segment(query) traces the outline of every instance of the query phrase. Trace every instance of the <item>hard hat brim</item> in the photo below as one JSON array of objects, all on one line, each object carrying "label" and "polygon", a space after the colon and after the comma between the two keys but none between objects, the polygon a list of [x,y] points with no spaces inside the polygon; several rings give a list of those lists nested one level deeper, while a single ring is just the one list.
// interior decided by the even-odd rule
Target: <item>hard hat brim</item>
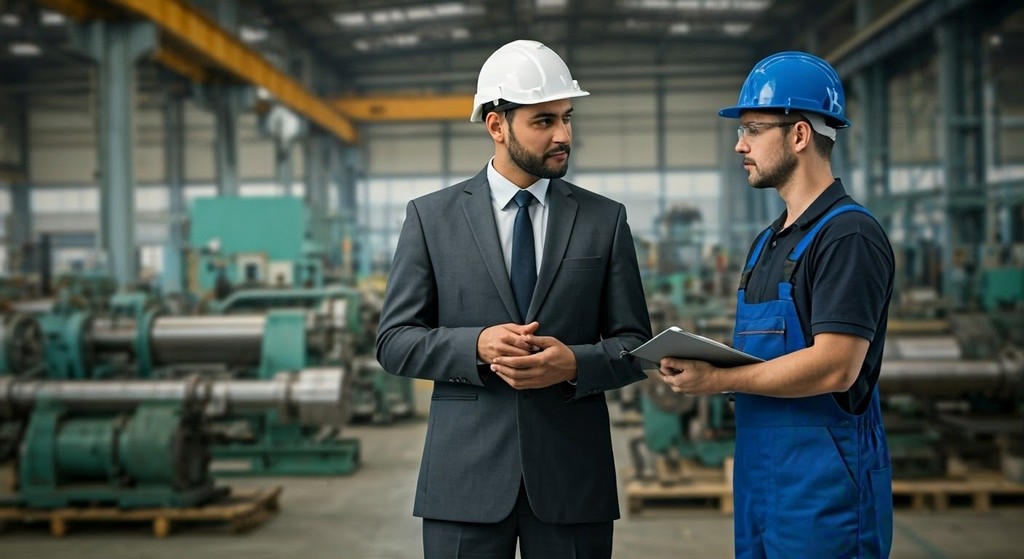
[{"label": "hard hat brim", "polygon": [[[579,90],[567,93],[563,92],[548,98],[544,98],[527,103],[523,103],[509,99],[505,100],[515,102],[522,106],[536,105],[553,101],[580,97],[589,96],[590,92],[583,90]],[[485,103],[478,103],[471,116],[470,122],[483,122],[483,108]]]},{"label": "hard hat brim", "polygon": [[742,111],[748,110],[757,111],[784,111],[787,115],[791,112],[810,112],[820,115],[825,118],[827,124],[835,128],[845,128],[851,126],[851,122],[844,117],[840,117],[833,113],[798,107],[782,105],[769,105],[741,106],[740,105],[720,109],[718,113],[720,117],[739,119]]}]

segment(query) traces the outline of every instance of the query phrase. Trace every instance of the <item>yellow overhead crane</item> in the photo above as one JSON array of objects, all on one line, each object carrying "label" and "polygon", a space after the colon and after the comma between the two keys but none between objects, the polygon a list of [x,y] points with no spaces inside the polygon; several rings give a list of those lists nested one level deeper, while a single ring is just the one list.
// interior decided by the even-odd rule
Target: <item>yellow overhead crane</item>
[{"label": "yellow overhead crane", "polygon": [[451,95],[419,95],[360,97],[340,97],[333,100],[334,107],[354,120],[372,122],[463,120],[468,121],[473,109],[473,95],[449,94]]},{"label": "yellow overhead crane", "polygon": [[396,122],[454,120],[468,120],[474,98],[470,94],[342,97],[326,101],[312,94],[194,6],[183,0],[39,0],[45,5],[79,22],[96,19],[111,20],[130,18],[142,18],[152,22],[160,29],[161,41],[152,58],[167,68],[197,83],[211,82],[226,76],[264,88],[284,104],[350,144],[358,144],[359,134],[352,120],[366,122]]},{"label": "yellow overhead crane", "polygon": [[359,135],[355,125],[327,102],[312,94],[288,75],[277,68],[195,7],[182,0],[39,0],[42,4],[59,11],[75,20],[141,18],[151,21],[159,28],[161,36],[160,45],[153,58],[170,69],[196,81],[211,81],[218,75],[227,75],[265,89],[281,102],[349,144],[358,144]]}]

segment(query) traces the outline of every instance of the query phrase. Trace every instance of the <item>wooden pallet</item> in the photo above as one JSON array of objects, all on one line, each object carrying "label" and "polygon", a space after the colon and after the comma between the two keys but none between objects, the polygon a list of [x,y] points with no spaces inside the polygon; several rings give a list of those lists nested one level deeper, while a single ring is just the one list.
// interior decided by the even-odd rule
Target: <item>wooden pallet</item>
[{"label": "wooden pallet", "polygon": [[[674,508],[706,508],[709,502],[715,503],[723,514],[733,513],[731,467],[733,463],[729,459],[723,469],[705,468],[685,460],[672,467],[659,460],[656,464],[657,475],[655,480],[636,479],[633,471],[625,471],[627,501],[630,514],[638,514],[647,510]],[[954,464],[949,477],[923,480],[894,480],[892,484],[894,507],[899,508],[909,507],[913,511],[943,511],[966,505],[976,512],[990,512],[994,502],[1024,504],[1024,484],[1007,480],[1001,473],[994,471],[978,471]]]},{"label": "wooden pallet", "polygon": [[991,511],[994,498],[1011,500],[1017,503],[1024,503],[1024,484],[1008,481],[999,472],[972,472],[962,479],[902,480],[893,480],[893,496],[896,507],[909,501],[910,510],[919,511],[945,511],[958,504],[968,503],[972,510],[979,512]]},{"label": "wooden pallet", "polygon": [[704,467],[687,460],[671,465],[660,459],[656,462],[657,478],[653,480],[636,479],[631,472],[627,473],[626,495],[629,513],[634,515],[657,508],[703,508],[713,503],[722,514],[733,514],[732,459],[728,458],[722,468],[712,468]]},{"label": "wooden pallet", "polygon": [[7,521],[35,522],[42,521],[49,522],[51,534],[56,537],[67,535],[69,523],[106,522],[151,522],[154,536],[160,538],[168,537],[174,524],[185,522],[225,522],[232,533],[242,532],[262,523],[279,510],[278,499],[282,491],[281,485],[268,489],[231,491],[229,495],[212,503],[198,507],[177,508],[122,509],[115,507],[100,506],[94,507],[66,508],[46,510],[17,507],[0,508],[0,522]]}]

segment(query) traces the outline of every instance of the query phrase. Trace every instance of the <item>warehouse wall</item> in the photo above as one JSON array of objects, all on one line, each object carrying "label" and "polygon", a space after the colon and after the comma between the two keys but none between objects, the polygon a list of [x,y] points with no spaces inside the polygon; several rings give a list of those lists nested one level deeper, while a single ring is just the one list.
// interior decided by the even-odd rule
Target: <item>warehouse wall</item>
[{"label": "warehouse wall", "polygon": [[[667,73],[661,77],[600,77],[579,80],[593,95],[575,100],[573,164],[568,179],[625,203],[635,236],[640,240],[655,238],[657,216],[676,204],[700,208],[708,247],[718,239],[722,195],[731,196],[744,184],[720,185],[721,168],[739,159],[724,146],[733,146],[732,129],[719,119],[716,109],[733,102],[743,75],[711,74],[684,78]],[[387,270],[408,200],[475,175],[494,152],[484,128],[467,120],[443,123],[362,125],[362,177],[358,192],[361,256],[377,271]],[[98,209],[95,99],[34,95],[29,98],[29,172],[33,187],[34,236],[46,232],[76,237],[95,236]],[[936,63],[930,60],[892,76],[888,84],[890,108],[890,186],[894,193],[924,192],[942,185],[940,108],[936,91]],[[164,185],[163,121],[158,98],[143,99],[135,114],[135,157],[137,242],[155,255],[166,240],[168,197]],[[992,115],[1001,124],[994,134],[991,180],[1020,180],[1024,173],[1024,92],[1012,83],[1013,76],[996,66],[990,69]],[[211,112],[191,101],[186,104],[185,165],[188,197],[215,194],[214,123]],[[251,111],[239,119],[239,174],[243,194],[283,194],[275,178],[273,141],[263,136]],[[863,195],[863,175],[858,164],[860,137],[857,100],[851,99],[849,110],[855,126],[840,137],[849,155],[848,188]],[[293,147],[293,191],[303,192],[302,144]],[[10,124],[0,133],[0,152],[6,160],[17,156]],[[925,229],[938,227],[941,215],[916,217]],[[0,213],[9,214],[9,192],[0,189]],[[623,55],[623,69],[630,69],[631,55]],[[331,207],[338,203],[331,188]]]}]

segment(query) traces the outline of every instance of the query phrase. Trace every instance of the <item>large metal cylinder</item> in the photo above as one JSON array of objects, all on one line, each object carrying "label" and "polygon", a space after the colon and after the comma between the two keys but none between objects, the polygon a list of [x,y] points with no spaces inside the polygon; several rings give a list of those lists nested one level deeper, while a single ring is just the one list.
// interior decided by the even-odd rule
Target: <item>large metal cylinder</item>
[{"label": "large metal cylinder", "polygon": [[196,377],[179,380],[138,380],[68,381],[28,380],[0,377],[0,417],[8,418],[25,416],[39,399],[57,403],[69,409],[113,411],[132,409],[143,403],[164,402],[181,402],[187,409],[200,410],[207,416],[218,417],[230,414],[258,412],[269,409],[277,410],[281,419],[306,425],[343,425],[348,419],[347,387],[350,382],[348,372],[340,366],[279,373],[271,380],[218,380]]},{"label": "large metal cylinder", "polygon": [[[254,366],[259,364],[268,315],[247,315],[159,316],[153,319],[151,328],[147,337],[152,365],[180,365],[210,363],[221,363],[233,366]],[[134,319],[122,317],[115,318],[99,317],[93,319],[87,341],[97,354],[127,352],[134,351],[139,337],[138,326]],[[306,319],[305,332],[307,345],[312,352],[323,351],[327,341],[320,333],[321,327],[317,324],[315,315],[309,313]]]},{"label": "large metal cylinder", "polygon": [[958,396],[968,393],[985,393],[997,397],[1009,397],[1021,389],[1024,372],[1024,362],[1018,354],[1007,354],[1000,358],[988,360],[901,359],[895,360],[883,360],[879,380],[879,390],[886,394],[904,393],[922,396]]},{"label": "large metal cylinder", "polygon": [[211,316],[160,316],[154,322],[150,336],[154,365],[167,364],[207,363],[211,362],[253,366],[259,364],[262,344],[267,317],[263,315],[241,315],[225,316],[215,315]]}]

